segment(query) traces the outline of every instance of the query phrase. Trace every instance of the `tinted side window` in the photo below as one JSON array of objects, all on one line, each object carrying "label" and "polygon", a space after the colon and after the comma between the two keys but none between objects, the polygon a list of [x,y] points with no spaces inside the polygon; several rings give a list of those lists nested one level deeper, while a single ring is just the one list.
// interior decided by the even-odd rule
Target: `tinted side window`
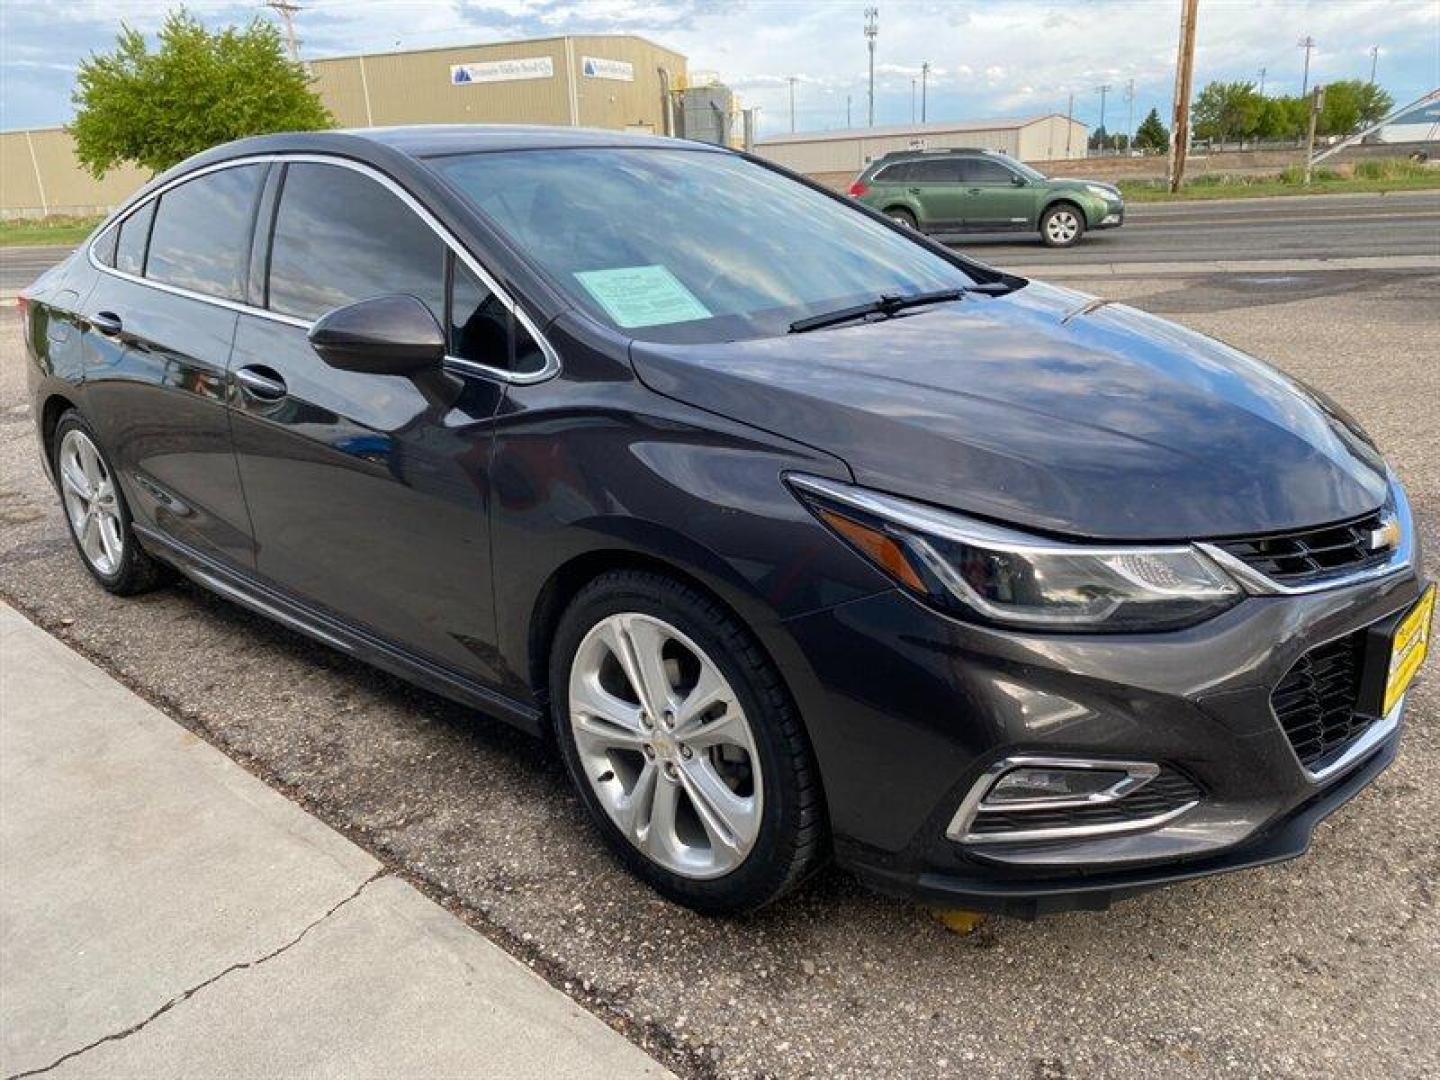
[{"label": "tinted side window", "polygon": [[113,227],[108,229],[92,243],[92,249],[95,259],[105,266],[112,268],[115,264],[115,255],[119,232],[119,227]]},{"label": "tinted side window", "polygon": [[539,372],[545,367],[545,357],[532,335],[504,306],[490,289],[481,282],[462,261],[451,254],[451,287],[447,335],[449,355],[491,367],[522,374]]},{"label": "tinted side window", "polygon": [[1015,174],[1006,166],[1001,163],[986,159],[971,159],[967,162],[966,177],[967,182],[979,184],[1010,184]]},{"label": "tinted side window", "polygon": [[244,300],[248,269],[252,220],[264,173],[264,166],[252,165],[219,170],[172,188],[160,197],[146,264],[147,278],[230,300]]},{"label": "tinted side window", "polygon": [[439,322],[445,321],[445,248],[440,238],[395,195],[370,177],[340,166],[304,163],[288,165],[276,216],[268,279],[268,305],[274,311],[311,320],[334,308],[368,298],[396,294],[412,294],[428,304]]},{"label": "tinted side window", "polygon": [[908,162],[902,162],[883,168],[876,178],[877,183],[892,184],[906,183],[910,178],[914,163]]},{"label": "tinted side window", "polygon": [[954,159],[938,159],[913,162],[908,179],[914,183],[949,184],[959,182],[958,162]]},{"label": "tinted side window", "polygon": [[156,204],[152,199],[127,217],[121,224],[115,254],[114,268],[137,276],[143,273],[146,249]]}]

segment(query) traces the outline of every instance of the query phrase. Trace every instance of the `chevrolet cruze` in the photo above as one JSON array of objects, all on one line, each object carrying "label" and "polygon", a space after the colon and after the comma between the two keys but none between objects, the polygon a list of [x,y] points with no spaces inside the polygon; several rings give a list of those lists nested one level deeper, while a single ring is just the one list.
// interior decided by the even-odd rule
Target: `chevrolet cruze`
[{"label": "chevrolet cruze", "polygon": [[176,571],[291,628],[545,737],[563,758],[596,831],[626,865],[666,896],[705,912],[740,912],[774,900],[832,857],[875,887],[952,906],[1025,915],[1094,906],[1167,882],[1300,855],[1316,822],[1370,782],[1395,757],[1406,690],[1425,654],[1431,608],[1404,490],[1367,436],[1339,407],[1253,358],[1145,313],[995,271],[758,159],[674,140],[570,129],[441,127],[259,137],[210,150],[154,180],[21,298],[38,437],[81,560],[104,589],[132,595]]}]

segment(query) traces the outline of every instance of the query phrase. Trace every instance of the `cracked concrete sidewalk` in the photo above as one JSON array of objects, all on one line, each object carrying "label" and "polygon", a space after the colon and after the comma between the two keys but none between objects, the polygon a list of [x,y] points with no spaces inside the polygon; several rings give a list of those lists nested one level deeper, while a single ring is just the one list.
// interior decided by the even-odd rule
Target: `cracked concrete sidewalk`
[{"label": "cracked concrete sidewalk", "polygon": [[668,1075],[653,1059],[349,842],[6,606],[0,603],[0,1077],[325,1077],[502,1075],[509,1077],[658,1077]]}]

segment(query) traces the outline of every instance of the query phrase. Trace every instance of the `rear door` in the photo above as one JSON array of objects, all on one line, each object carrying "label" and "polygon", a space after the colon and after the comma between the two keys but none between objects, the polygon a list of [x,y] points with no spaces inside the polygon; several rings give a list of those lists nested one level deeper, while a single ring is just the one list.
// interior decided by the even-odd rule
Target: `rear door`
[{"label": "rear door", "polygon": [[1018,174],[1001,162],[990,158],[974,157],[963,159],[962,178],[965,191],[965,229],[973,231],[1001,231],[1034,228],[1036,193],[1032,186],[1017,184]]},{"label": "rear door", "polygon": [[[264,580],[313,607],[427,658],[485,681],[492,679],[494,628],[489,555],[489,462],[493,418],[506,387],[503,374],[511,362],[508,311],[392,182],[356,166],[307,160],[289,162],[265,213],[271,236],[260,312],[240,316],[232,362],[235,450],[257,541],[257,567]],[[392,293],[416,295],[451,332],[450,352],[460,355],[446,372],[415,378],[357,373],[330,368],[308,343],[308,327],[329,309]]]},{"label": "rear door", "polygon": [[940,230],[959,228],[964,217],[964,192],[960,184],[959,159],[951,157],[935,157],[915,160],[911,163],[907,179],[907,187],[919,200],[923,211],[922,224],[931,229]]},{"label": "rear door", "polygon": [[221,561],[247,567],[254,563],[250,530],[230,442],[225,396],[225,373],[241,303],[247,290],[254,215],[268,165],[249,164],[224,167],[181,182],[144,202],[97,239],[93,253],[102,270],[82,309],[85,359],[83,408],[116,466],[124,493],[138,527]]}]

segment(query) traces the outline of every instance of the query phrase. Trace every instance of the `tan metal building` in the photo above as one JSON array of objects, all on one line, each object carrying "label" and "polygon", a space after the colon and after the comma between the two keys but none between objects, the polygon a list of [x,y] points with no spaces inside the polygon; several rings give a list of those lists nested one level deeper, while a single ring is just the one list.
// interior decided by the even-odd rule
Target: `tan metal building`
[{"label": "tan metal building", "polygon": [[853,177],[873,159],[896,150],[970,147],[997,150],[1024,161],[1044,161],[1086,157],[1087,127],[1058,113],[1027,117],[968,122],[949,122],[788,134],[769,137],[756,141],[756,153],[806,175],[846,174]]},{"label": "tan metal building", "polygon": [[[316,91],[341,127],[356,128],[425,123],[520,123],[594,127],[671,134],[675,132],[674,92],[686,87],[686,57],[634,35],[565,36],[491,44],[329,58],[310,61]],[[58,214],[81,215],[109,210],[149,178],[142,170],[122,167],[98,181],[78,167],[69,133],[58,127],[0,133],[0,216],[8,218]]]}]

